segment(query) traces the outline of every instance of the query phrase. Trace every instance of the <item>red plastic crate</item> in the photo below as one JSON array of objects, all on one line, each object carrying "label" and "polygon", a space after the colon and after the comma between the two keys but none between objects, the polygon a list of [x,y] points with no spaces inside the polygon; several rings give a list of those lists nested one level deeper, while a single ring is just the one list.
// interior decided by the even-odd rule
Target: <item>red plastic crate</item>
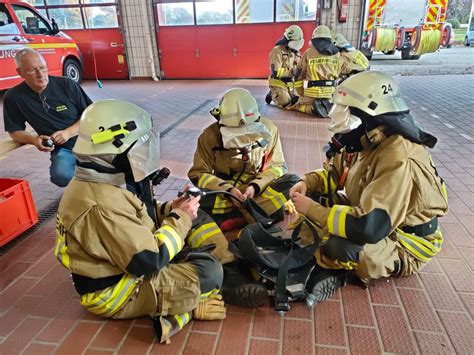
[{"label": "red plastic crate", "polygon": [[28,182],[21,179],[14,179],[0,178],[0,246],[2,246],[19,235],[32,226],[37,223],[38,219],[37,213]]}]

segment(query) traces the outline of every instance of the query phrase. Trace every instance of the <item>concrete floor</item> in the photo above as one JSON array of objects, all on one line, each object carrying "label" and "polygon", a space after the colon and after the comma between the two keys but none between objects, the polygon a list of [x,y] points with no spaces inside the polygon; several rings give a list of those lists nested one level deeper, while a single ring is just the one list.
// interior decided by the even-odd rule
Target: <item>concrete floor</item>
[{"label": "concrete floor", "polygon": [[[90,315],[82,309],[67,272],[55,260],[52,250],[54,243],[54,218],[44,224],[32,234],[4,250],[0,258],[0,354],[43,354],[47,353],[72,354],[150,353],[169,354],[261,354],[458,353],[463,354],[472,353],[473,346],[474,284],[474,245],[473,241],[474,219],[474,128],[472,91],[474,75],[397,76],[402,92],[416,119],[440,140],[432,153],[440,173],[447,182],[450,196],[450,213],[440,221],[445,234],[444,250],[419,274],[408,278],[380,280],[367,289],[347,285],[331,299],[318,305],[312,310],[297,302],[285,318],[279,317],[270,305],[253,311],[229,306],[227,320],[210,322],[192,322],[167,345],[155,344],[148,319],[108,321]],[[156,126],[162,133],[162,165],[170,168],[172,175],[158,190],[162,200],[173,198],[184,184],[198,135],[202,129],[214,120],[208,112],[216,104],[224,91],[235,86],[247,88],[257,97],[263,115],[272,119],[279,126],[289,170],[301,174],[322,165],[321,147],[328,141],[327,120],[318,120],[298,113],[286,112],[264,104],[263,98],[267,91],[266,80],[225,80],[221,81],[105,82],[101,90],[92,82],[84,82],[83,86],[93,99],[120,98],[136,103],[153,114]],[[26,178],[30,183],[38,211],[43,211],[61,196],[62,192],[48,181],[48,156],[28,147],[22,147],[0,158],[0,176]]]}]

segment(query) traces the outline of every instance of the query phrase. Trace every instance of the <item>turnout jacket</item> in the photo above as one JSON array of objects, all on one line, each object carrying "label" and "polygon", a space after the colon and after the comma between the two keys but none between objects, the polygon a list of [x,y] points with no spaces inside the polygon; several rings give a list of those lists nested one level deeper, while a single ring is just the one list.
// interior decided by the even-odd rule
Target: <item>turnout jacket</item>
[{"label": "turnout jacket", "polygon": [[[308,87],[304,89],[304,97],[321,98],[331,98],[335,88],[335,82],[338,78],[339,74],[339,68],[340,54],[328,55],[320,54],[314,47],[310,47],[304,53],[298,66],[299,76],[294,80],[298,81],[303,80],[308,80]],[[311,81],[317,82],[320,81],[334,81],[334,84],[326,86],[325,85],[317,84],[310,87]]]},{"label": "turnout jacket", "polygon": [[230,190],[233,186],[243,189],[251,183],[256,187],[256,193],[263,191],[269,184],[286,173],[287,169],[282,149],[278,128],[268,119],[261,117],[260,122],[265,125],[271,134],[271,139],[266,147],[257,147],[248,151],[248,161],[242,160],[242,153],[237,149],[224,149],[218,122],[213,123],[203,131],[199,137],[192,167],[188,173],[188,176],[194,184],[201,188],[211,190]]},{"label": "turnout jacket", "polygon": [[123,274],[136,277],[149,276],[163,268],[183,247],[184,239],[191,227],[191,220],[185,212],[179,209],[171,210],[171,202],[158,203],[157,209],[160,226],[157,230],[153,221],[147,213],[145,204],[135,195],[126,189],[105,183],[80,181],[73,178],[62,198],[58,209],[55,254],[59,261],[74,274],[96,279]]},{"label": "turnout jacket", "polygon": [[348,76],[360,72],[365,71],[369,66],[369,60],[365,56],[360,50],[354,49],[356,50],[348,51],[342,50],[340,53],[340,71],[339,76]]},{"label": "turnout jacket", "polygon": [[[334,204],[331,208],[312,202],[307,217],[322,227],[331,236],[346,238],[362,245],[366,243],[375,243],[407,226],[418,226],[446,214],[448,208],[446,187],[443,181],[438,175],[430,156],[424,147],[398,135],[385,137],[382,126],[367,133],[376,147],[370,149],[364,136],[361,140],[364,150],[351,156],[347,153],[338,154],[330,171],[320,170],[307,174],[304,179],[308,188],[308,193],[327,194],[330,185],[332,191],[345,188],[347,205]],[[345,186],[338,186],[345,167],[349,169]]]},{"label": "turnout jacket", "polygon": [[296,52],[284,45],[276,45],[271,51],[269,55],[270,68],[273,68],[274,72],[272,72],[269,81],[269,86],[275,86],[284,88],[289,87],[290,89],[294,87],[302,90],[303,86],[303,81],[301,80],[293,83],[294,72],[301,57],[300,52]]}]

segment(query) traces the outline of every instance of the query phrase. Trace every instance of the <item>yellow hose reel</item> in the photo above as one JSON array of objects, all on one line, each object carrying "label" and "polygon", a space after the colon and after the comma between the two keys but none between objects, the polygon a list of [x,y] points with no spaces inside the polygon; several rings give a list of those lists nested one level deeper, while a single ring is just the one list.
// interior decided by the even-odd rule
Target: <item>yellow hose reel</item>
[{"label": "yellow hose reel", "polygon": [[390,28],[376,27],[373,28],[371,48],[375,51],[388,52],[395,50],[397,43],[397,28]]},{"label": "yellow hose reel", "polygon": [[411,40],[412,50],[417,55],[436,52],[439,48],[442,37],[442,33],[440,29],[424,29],[420,26],[416,26],[414,29]]}]

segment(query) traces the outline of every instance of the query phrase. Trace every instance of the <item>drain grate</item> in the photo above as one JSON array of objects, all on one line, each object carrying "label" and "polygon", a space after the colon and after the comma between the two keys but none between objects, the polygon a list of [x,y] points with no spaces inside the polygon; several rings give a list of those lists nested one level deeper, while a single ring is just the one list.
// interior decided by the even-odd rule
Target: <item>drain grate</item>
[{"label": "drain grate", "polygon": [[4,255],[6,252],[21,241],[25,239],[39,229],[46,223],[56,216],[57,210],[59,205],[60,199],[57,199],[49,205],[39,214],[38,218],[38,222],[33,226],[8,243],[1,247],[0,248],[0,256]]}]

